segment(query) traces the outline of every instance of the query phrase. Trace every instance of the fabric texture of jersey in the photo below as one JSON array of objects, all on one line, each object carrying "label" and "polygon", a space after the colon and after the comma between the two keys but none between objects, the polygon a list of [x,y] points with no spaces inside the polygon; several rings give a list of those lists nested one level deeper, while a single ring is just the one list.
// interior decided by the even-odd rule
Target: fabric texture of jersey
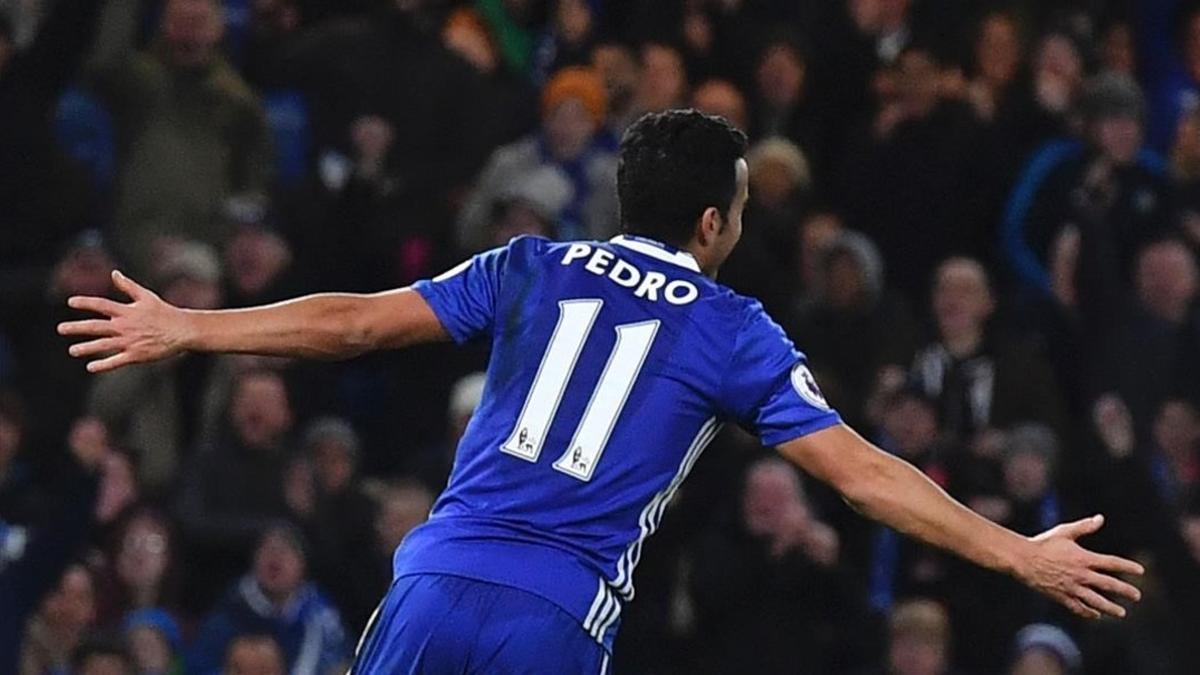
[{"label": "fabric texture of jersey", "polygon": [[581,631],[575,618],[543,598],[519,589],[454,576],[438,575],[410,575],[396,579],[362,639],[356,661],[349,675],[438,675],[449,673],[472,675],[519,673],[530,675],[608,675],[609,652]]},{"label": "fabric texture of jersey", "polygon": [[428,521],[409,534],[394,556],[395,574],[451,574],[518,588],[550,600],[576,619],[593,638],[610,650],[623,604],[634,597],[633,576],[644,540],[656,530],[672,496],[724,422],[733,422],[758,435],[765,445],[775,445],[838,424],[839,416],[827,406],[802,356],[756,301],[738,295],[703,275],[691,255],[646,239],[622,235],[608,242],[555,242],[526,236],[476,256],[435,279],[415,284],[455,342],[490,339],[491,354],[483,396],[459,446],[449,484],[436,503]]}]

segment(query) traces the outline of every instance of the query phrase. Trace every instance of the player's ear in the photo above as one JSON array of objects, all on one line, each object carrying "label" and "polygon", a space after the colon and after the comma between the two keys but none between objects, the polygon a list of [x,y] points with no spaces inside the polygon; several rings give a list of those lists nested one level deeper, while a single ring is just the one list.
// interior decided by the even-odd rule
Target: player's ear
[{"label": "player's ear", "polygon": [[715,207],[708,207],[703,212],[698,222],[696,235],[699,243],[704,246],[710,245],[715,240],[722,230],[724,226],[724,219],[719,209]]}]

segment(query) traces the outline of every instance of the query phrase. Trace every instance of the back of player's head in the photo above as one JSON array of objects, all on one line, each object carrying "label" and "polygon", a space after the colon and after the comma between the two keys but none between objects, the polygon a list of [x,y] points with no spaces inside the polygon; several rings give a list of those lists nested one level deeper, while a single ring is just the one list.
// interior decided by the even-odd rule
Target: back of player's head
[{"label": "back of player's head", "polygon": [[737,193],[736,161],[746,154],[747,136],[723,119],[689,109],[646,114],[630,126],[621,142],[618,182],[622,232],[642,235],[679,246],[686,245],[692,238],[697,222],[707,208],[714,207],[727,215]]}]

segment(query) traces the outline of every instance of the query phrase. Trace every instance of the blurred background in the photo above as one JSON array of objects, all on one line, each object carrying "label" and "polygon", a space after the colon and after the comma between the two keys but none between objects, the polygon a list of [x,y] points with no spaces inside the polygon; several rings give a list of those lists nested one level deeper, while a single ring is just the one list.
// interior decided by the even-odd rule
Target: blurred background
[{"label": "blurred background", "polygon": [[390,553],[445,483],[456,442],[479,397],[487,347],[432,346],[329,364],[197,354],[91,378],[54,332],[70,294],[112,295],[108,274],[117,265],[180,306],[238,307],[320,290],[373,291],[408,284],[519,234],[600,239],[616,231],[615,158],[621,131],[642,113],[689,105],[727,118],[750,134],[751,195],[743,240],[720,280],[761,300],[808,357],[831,402],[867,437],[914,463],[973,510],[1026,534],[1100,511],[1109,524],[1087,544],[1145,562],[1144,600],[1125,621],[1082,624],[1008,580],[973,568],[858,518],[838,498],[734,431],[709,450],[647,549],[615,652],[616,673],[1180,674],[1200,672],[1200,52],[1200,4],[1172,0],[0,0],[0,674],[339,673],[390,578]]}]

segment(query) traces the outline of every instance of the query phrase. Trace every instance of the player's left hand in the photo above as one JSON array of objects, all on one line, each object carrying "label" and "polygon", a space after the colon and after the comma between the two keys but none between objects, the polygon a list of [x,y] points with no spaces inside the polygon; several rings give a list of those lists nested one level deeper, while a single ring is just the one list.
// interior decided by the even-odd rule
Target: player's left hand
[{"label": "player's left hand", "polygon": [[1057,526],[1033,538],[1030,556],[1026,556],[1016,574],[1017,578],[1036,590],[1052,598],[1083,618],[1096,619],[1106,615],[1121,618],[1126,615],[1126,610],[1113,599],[1139,600],[1142,593],[1134,586],[1114,575],[1121,574],[1139,576],[1145,572],[1139,563],[1116,556],[1100,554],[1085,549],[1076,542],[1078,538],[1096,532],[1104,523],[1103,515],[1097,516]]}]

